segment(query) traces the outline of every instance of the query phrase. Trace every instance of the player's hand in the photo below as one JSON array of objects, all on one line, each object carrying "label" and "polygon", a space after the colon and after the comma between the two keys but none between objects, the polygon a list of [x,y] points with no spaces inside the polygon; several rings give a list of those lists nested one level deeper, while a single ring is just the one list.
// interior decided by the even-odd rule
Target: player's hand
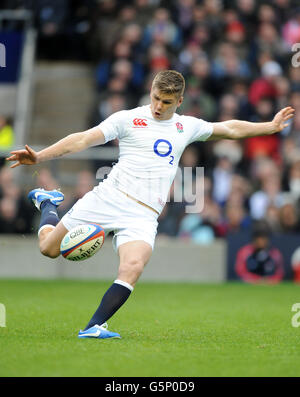
[{"label": "player's hand", "polygon": [[27,145],[25,145],[25,149],[13,151],[11,152],[11,156],[6,158],[7,161],[16,161],[16,163],[12,164],[9,168],[14,168],[20,165],[32,165],[37,163],[38,162],[37,153],[31,148]]},{"label": "player's hand", "polygon": [[290,106],[288,107],[286,107],[279,111],[274,117],[272,122],[273,122],[275,129],[276,132],[280,132],[281,131],[289,125],[289,123],[287,123],[287,120],[291,119],[294,115],[295,109]]}]

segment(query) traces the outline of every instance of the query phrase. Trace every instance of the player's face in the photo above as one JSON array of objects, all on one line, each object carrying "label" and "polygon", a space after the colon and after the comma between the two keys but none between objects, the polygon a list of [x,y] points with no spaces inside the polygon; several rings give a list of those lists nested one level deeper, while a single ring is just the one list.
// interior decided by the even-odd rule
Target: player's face
[{"label": "player's face", "polygon": [[178,98],[178,96],[174,94],[167,94],[161,93],[158,89],[154,87],[150,92],[151,104],[151,110],[153,117],[157,120],[167,120],[171,118],[176,110],[178,106],[180,106],[182,102],[183,98],[182,96]]}]

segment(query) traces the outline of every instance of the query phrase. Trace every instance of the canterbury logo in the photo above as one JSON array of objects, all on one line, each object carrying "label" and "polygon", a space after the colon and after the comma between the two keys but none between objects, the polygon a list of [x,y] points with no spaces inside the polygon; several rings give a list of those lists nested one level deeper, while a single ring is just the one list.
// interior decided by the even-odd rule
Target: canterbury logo
[{"label": "canterbury logo", "polygon": [[139,127],[145,127],[147,126],[146,119],[143,119],[135,118],[133,121],[134,126]]}]

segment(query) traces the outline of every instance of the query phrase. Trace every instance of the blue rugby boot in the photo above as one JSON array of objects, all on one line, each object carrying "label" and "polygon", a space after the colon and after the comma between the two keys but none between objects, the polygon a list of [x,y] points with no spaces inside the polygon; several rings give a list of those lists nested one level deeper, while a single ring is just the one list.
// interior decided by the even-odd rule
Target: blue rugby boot
[{"label": "blue rugby boot", "polygon": [[107,323],[103,323],[101,326],[97,325],[95,325],[92,327],[84,331],[80,330],[78,334],[78,338],[95,338],[102,339],[115,338],[119,338],[120,340],[121,336],[118,333],[112,332],[107,329],[108,327]]},{"label": "blue rugby boot", "polygon": [[50,200],[50,202],[56,206],[58,206],[64,199],[64,194],[58,190],[54,190],[48,191],[41,188],[37,188],[29,192],[28,196],[27,196],[29,200],[31,200],[37,208],[39,210],[40,210],[40,206],[42,202],[46,200]]}]

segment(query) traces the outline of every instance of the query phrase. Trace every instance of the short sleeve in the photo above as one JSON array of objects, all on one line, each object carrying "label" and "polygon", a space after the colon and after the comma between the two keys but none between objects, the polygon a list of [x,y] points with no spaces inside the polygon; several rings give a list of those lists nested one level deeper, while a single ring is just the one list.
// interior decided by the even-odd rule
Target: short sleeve
[{"label": "short sleeve", "polygon": [[205,141],[210,137],[213,132],[213,123],[205,121],[204,120],[193,117],[189,117],[191,132],[189,143],[191,143],[195,141]]},{"label": "short sleeve", "polygon": [[117,138],[119,139],[122,138],[125,132],[126,118],[127,111],[123,110],[113,114],[99,124],[99,126],[105,137],[105,143],[106,143]]}]

